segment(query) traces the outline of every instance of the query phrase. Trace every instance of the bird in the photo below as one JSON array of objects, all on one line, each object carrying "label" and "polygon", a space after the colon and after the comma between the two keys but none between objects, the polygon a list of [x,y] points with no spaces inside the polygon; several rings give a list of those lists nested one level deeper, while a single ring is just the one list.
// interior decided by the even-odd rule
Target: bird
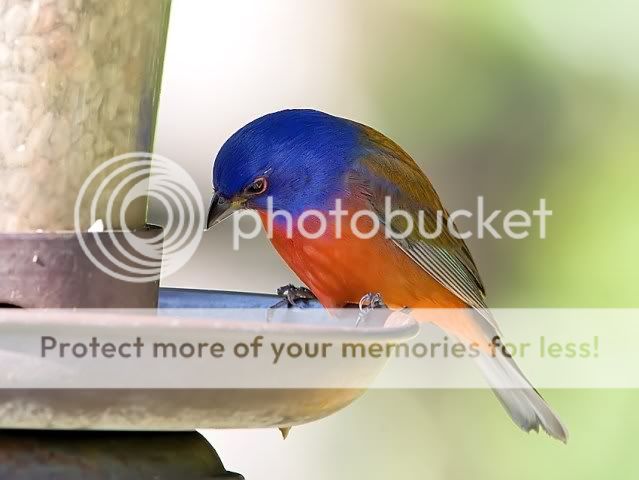
[{"label": "bird", "polygon": [[[406,233],[407,217],[387,217],[387,205],[404,212],[417,223],[420,216],[433,233],[439,216],[445,221],[450,217],[428,177],[408,153],[388,137],[367,125],[312,109],[287,109],[264,115],[243,126],[222,145],[213,163],[213,194],[206,222],[207,230],[242,208],[257,212],[276,251],[325,308],[333,309],[357,304],[374,294],[380,296],[389,308],[452,309],[454,313],[434,322],[446,332],[465,341],[487,346],[502,334],[486,304],[486,291],[475,262],[465,241],[445,227],[438,235],[426,235],[416,227]],[[492,355],[482,349],[477,362],[492,390],[513,421],[525,432],[543,430],[552,437],[567,442],[568,432],[563,423],[507,354]],[[329,215],[337,204],[349,213],[337,219]],[[310,223],[302,231],[298,220],[303,217]],[[319,212],[333,220],[322,225]],[[277,215],[273,212],[288,212],[290,219]],[[354,220],[355,212],[367,212]],[[433,321],[431,316],[417,321]],[[504,383],[518,388],[505,388]]]}]

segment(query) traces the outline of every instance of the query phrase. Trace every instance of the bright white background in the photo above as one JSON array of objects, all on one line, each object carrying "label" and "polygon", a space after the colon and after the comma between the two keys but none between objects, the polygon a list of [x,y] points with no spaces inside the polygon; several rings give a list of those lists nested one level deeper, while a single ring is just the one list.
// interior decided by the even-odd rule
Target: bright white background
[{"label": "bright white background", "polygon": [[[156,152],[175,160],[187,168],[197,183],[207,205],[210,198],[212,161],[223,142],[235,131],[253,119],[270,112],[290,108],[315,108],[342,116],[371,120],[371,108],[358,84],[355,68],[348,63],[356,57],[353,47],[349,47],[349,9],[344,1],[300,2],[293,0],[258,1],[240,1],[175,0],[173,8],[166,60],[156,145]],[[198,253],[188,266],[167,280],[167,284],[211,289],[274,292],[277,287],[294,281],[293,275],[280,260],[264,238],[242,244],[241,252],[232,252],[229,221],[214,232],[208,232]]]},{"label": "bright white background", "polygon": [[[186,167],[198,184],[204,198],[210,196],[212,160],[222,144],[235,130],[260,115],[285,108],[311,107],[343,116],[370,120],[373,109],[358,86],[357,71],[348,64],[356,56],[353,47],[349,47],[349,20],[351,13],[344,1],[300,2],[296,0],[249,1],[174,0],[166,60],[158,128],[156,135],[156,152],[172,158]],[[347,470],[352,469],[367,478],[387,478],[393,467],[387,462],[373,462],[362,468],[350,456],[362,456],[364,448],[382,451],[389,447],[383,440],[365,448],[366,439],[373,439],[380,429],[379,423],[365,423],[366,410],[359,404],[324,421],[293,430],[287,441],[283,441],[278,430],[212,431],[206,432],[228,469],[240,472],[250,479],[302,479],[353,478]],[[277,287],[296,280],[264,238],[253,241],[238,252],[232,252],[229,223],[207,234],[197,254],[187,266],[166,281],[165,285],[213,289],[274,292]],[[412,427],[389,421],[385,428],[391,434]],[[373,406],[383,406],[373,399]]]}]

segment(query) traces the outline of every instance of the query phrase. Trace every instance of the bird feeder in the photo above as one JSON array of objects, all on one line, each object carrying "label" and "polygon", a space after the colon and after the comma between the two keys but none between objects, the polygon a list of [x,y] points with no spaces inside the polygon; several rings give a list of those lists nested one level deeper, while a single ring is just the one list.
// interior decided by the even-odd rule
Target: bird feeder
[{"label": "bird feeder", "polygon": [[[112,157],[130,152],[150,152],[152,148],[171,0],[125,0],[103,1],[51,0],[10,0],[0,2],[0,177],[0,273],[4,276],[0,291],[0,303],[22,307],[101,306],[114,301],[113,290],[119,286],[87,262],[78,261],[81,255],[73,230],[84,232],[91,226],[91,213],[115,231],[125,229],[146,234],[146,198],[140,195],[123,210],[122,203],[129,193],[126,185],[116,191],[119,165],[105,166]],[[157,284],[137,287],[128,284],[119,298],[121,306],[152,306],[157,300]],[[115,177],[95,205],[90,205],[102,183],[90,183],[76,211],[76,203],[85,182],[96,171],[99,179]],[[92,295],[82,287],[91,278]],[[73,274],[72,281],[60,280]],[[97,240],[89,234],[87,242]],[[95,291],[111,292],[101,296]]]},{"label": "bird feeder", "polygon": [[[101,182],[86,187],[86,178],[118,178],[121,163],[109,167],[111,158],[131,152],[150,152],[152,148],[171,0],[0,0],[0,307],[23,307],[28,309],[0,309],[0,413],[0,478],[19,472],[22,478],[43,479],[58,475],[71,478],[242,478],[225,470],[217,454],[194,430],[198,428],[291,427],[321,418],[345,407],[362,393],[364,388],[310,389],[207,389],[75,388],[77,378],[100,381],[100,376],[85,368],[92,363],[78,362],[62,373],[55,364],[20,348],[37,343],[44,330],[82,336],[91,331],[106,334],[143,326],[179,336],[199,333],[231,339],[247,333],[271,332],[287,338],[293,333],[313,338],[402,341],[415,333],[415,325],[371,328],[351,326],[259,323],[241,324],[219,315],[194,322],[174,311],[181,308],[268,307],[277,302],[277,297],[159,289],[158,281],[130,283],[103,272],[87,258],[80,245],[101,242],[108,253],[115,253],[112,239],[128,230],[143,235],[158,235],[146,225],[146,198],[144,194],[124,208],[127,187],[105,192],[109,202],[91,204]],[[374,362],[353,371],[321,370],[317,373],[333,378],[372,379],[384,362]],[[80,307],[151,307],[151,315],[114,313],[106,319],[87,312]],[[113,231],[97,232],[90,229],[95,218],[100,218]],[[41,389],[27,383],[34,379],[53,383]],[[88,201],[77,203],[81,190]]]}]

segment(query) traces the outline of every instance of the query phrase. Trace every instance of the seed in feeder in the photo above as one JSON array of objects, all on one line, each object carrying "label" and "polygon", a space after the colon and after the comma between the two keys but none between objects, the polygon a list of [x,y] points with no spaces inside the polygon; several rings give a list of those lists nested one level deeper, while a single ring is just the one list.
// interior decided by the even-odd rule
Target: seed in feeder
[{"label": "seed in feeder", "polygon": [[104,232],[104,223],[102,219],[98,219],[88,230],[89,233],[99,233]]},{"label": "seed in feeder", "polygon": [[[141,98],[149,98],[158,85],[160,63],[153,52],[162,52],[163,31],[170,1],[166,0],[141,1],[135,0],[0,0],[0,178],[17,186],[0,190],[0,232],[32,230],[66,230],[74,228],[73,214],[77,193],[87,176],[105,160],[117,153],[151,149],[150,142],[138,145],[141,130],[149,127],[139,124],[139,118],[149,118],[154,112],[140,110]],[[29,214],[42,209],[43,199],[52,204],[46,215]],[[130,223],[141,226],[145,220],[143,212]],[[84,214],[82,227],[89,227],[88,217]],[[136,57],[141,44],[146,55]],[[120,204],[115,204],[112,209],[119,212]],[[150,102],[144,109],[155,108]]]}]

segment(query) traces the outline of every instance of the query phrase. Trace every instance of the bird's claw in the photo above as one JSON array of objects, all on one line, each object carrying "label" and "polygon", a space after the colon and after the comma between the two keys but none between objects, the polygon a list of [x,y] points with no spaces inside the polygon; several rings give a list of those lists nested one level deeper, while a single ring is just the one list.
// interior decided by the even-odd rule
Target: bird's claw
[{"label": "bird's claw", "polygon": [[380,293],[368,293],[361,298],[358,305],[359,311],[355,326],[359,326],[368,316],[372,310],[377,309],[387,308]]},{"label": "bird's claw", "polygon": [[280,301],[270,307],[269,307],[267,315],[267,322],[270,322],[272,318],[274,309],[297,307],[303,307],[307,306],[308,302],[316,299],[315,295],[306,287],[296,287],[291,284],[284,286],[277,289],[277,295],[283,298]]},{"label": "bird's claw", "polygon": [[305,303],[311,300],[317,299],[310,289],[303,287],[296,287],[290,284],[283,287],[278,288],[277,293],[280,296],[284,297],[288,301],[291,306],[296,306],[300,300]]},{"label": "bird's claw", "polygon": [[297,307],[302,305],[306,305],[308,301],[316,299],[315,295],[311,292],[311,290],[305,287],[296,287],[291,284],[284,286],[277,289],[277,295],[283,299],[270,308],[284,308]]}]

